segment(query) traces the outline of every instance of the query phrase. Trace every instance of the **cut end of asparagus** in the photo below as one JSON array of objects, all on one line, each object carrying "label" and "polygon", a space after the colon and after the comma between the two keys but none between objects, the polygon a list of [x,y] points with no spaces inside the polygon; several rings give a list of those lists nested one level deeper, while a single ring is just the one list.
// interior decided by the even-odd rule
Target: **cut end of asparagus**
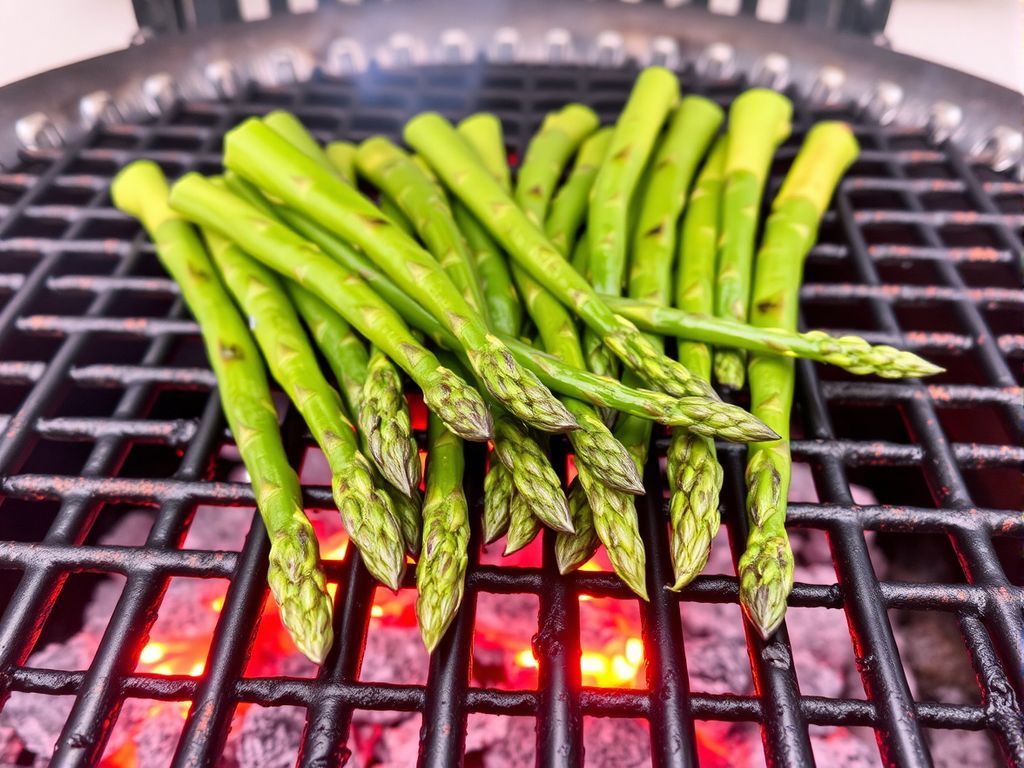
[{"label": "cut end of asparagus", "polygon": [[530,371],[520,366],[511,353],[497,337],[490,336],[485,347],[469,352],[470,362],[489,392],[514,416],[540,430],[555,433],[572,431],[578,426],[574,417],[538,378]]},{"label": "cut end of asparagus", "polygon": [[[319,562],[318,546],[311,527],[307,520],[305,525],[299,527],[297,532],[291,531],[272,540],[269,561],[268,582],[280,612],[281,620],[301,652],[315,664],[322,664],[333,642],[332,618],[333,606]],[[295,514],[303,515],[302,511],[297,509]]]},{"label": "cut end of asparagus", "polygon": [[423,388],[424,401],[428,408],[439,417],[452,432],[465,440],[479,442],[485,441],[493,437],[493,423],[486,405],[478,392],[455,373],[440,365],[433,373],[427,386]]},{"label": "cut end of asparagus", "polygon": [[137,160],[124,167],[112,181],[110,191],[112,201],[118,209],[139,219],[148,232],[153,234],[165,220],[182,218],[169,207],[169,188],[163,171],[157,164],[149,160]]},{"label": "cut end of asparagus", "polygon": [[770,536],[760,541],[749,541],[747,548],[739,563],[740,589],[740,600],[744,613],[763,639],[767,640],[779,627],[785,615],[788,597],[793,585],[793,556],[786,536]]},{"label": "cut end of asparagus", "polygon": [[716,350],[714,357],[713,369],[716,382],[723,387],[733,390],[738,390],[743,388],[745,381],[745,362],[743,354],[733,350]]}]

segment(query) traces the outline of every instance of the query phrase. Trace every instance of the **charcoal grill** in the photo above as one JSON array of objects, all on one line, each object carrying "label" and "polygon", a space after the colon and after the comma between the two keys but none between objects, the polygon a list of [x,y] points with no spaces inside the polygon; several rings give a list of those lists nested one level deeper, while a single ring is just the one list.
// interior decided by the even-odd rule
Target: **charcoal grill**
[{"label": "charcoal grill", "polygon": [[[0,265],[0,402],[4,431],[0,452],[0,690],[76,697],[51,763],[59,767],[95,764],[126,697],[192,702],[173,765],[216,765],[237,702],[303,706],[308,714],[298,762],[309,767],[343,763],[354,708],[422,712],[420,766],[462,765],[469,712],[535,717],[538,765],[583,766],[583,716],[642,718],[648,722],[654,766],[696,766],[694,720],[757,721],[769,765],[812,766],[809,725],[871,727],[886,766],[929,766],[929,729],[985,730],[994,738],[1007,765],[1024,765],[1024,642],[1022,336],[1022,191],[1012,169],[1019,143],[1019,95],[840,36],[708,15],[698,9],[596,2],[545,6],[531,2],[461,17],[454,5],[341,8],[171,36],[0,90]],[[790,505],[789,526],[827,533],[835,567],[834,584],[796,583],[790,605],[844,611],[866,697],[834,700],[801,693],[785,627],[769,643],[746,631],[755,695],[713,694],[690,690],[679,606],[690,601],[738,603],[735,578],[703,575],[679,596],[660,588],[669,581],[661,436],[645,472],[648,493],[639,507],[652,601],[640,608],[649,668],[642,691],[583,687],[579,667],[579,595],[634,599],[610,572],[557,573],[549,536],[540,568],[479,566],[475,530],[465,605],[433,658],[426,686],[384,685],[359,680],[374,587],[354,550],[327,568],[339,587],[335,648],[315,680],[243,676],[265,597],[266,536],[257,516],[239,553],[182,549],[196,505],[251,505],[249,487],[226,481],[218,454],[228,437],[193,324],[140,229],[111,207],[107,188],[114,173],[131,159],[152,157],[170,173],[218,170],[223,132],[245,117],[284,106],[323,138],[392,135],[416,112],[434,108],[455,119],[481,109],[501,116],[514,157],[549,109],[570,100],[586,100],[608,121],[618,112],[639,64],[653,59],[681,69],[683,88],[725,102],[754,80],[786,89],[796,103],[795,129],[772,174],[776,186],[809,122],[826,117],[850,120],[864,151],[837,194],[809,262],[802,297],[803,324],[908,347],[948,368],[929,383],[861,379],[801,361],[793,456],[811,467],[820,502]],[[231,580],[203,676],[133,672],[170,577]],[[539,595],[536,690],[497,690],[470,685],[475,601],[484,592]],[[954,618],[978,683],[975,705],[914,701],[894,638],[890,612],[944,612]],[[66,605],[71,574],[116,572],[128,580],[89,669],[56,671],[25,666],[29,655]],[[878,580],[865,541],[869,531],[896,541],[895,558],[934,552],[945,568],[905,581]],[[723,444],[723,517],[737,559],[745,537],[741,448]],[[94,532],[123,504],[153,508],[153,526],[144,545],[98,546]],[[294,410],[284,418],[285,439],[296,462],[312,443]],[[479,511],[484,457],[477,449],[469,457],[466,491]],[[329,488],[307,487],[308,508],[325,514],[331,507]],[[849,486],[869,486],[879,503],[855,505]],[[800,40],[800,62],[770,54]]]}]

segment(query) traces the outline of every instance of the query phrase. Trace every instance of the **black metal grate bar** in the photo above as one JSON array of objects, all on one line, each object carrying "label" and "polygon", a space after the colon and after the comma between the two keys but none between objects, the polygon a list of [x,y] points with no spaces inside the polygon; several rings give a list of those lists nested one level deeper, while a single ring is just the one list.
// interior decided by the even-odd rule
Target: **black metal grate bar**
[{"label": "black metal grate bar", "polygon": [[[703,575],[679,595],[667,592],[668,555],[661,460],[668,440],[656,434],[645,476],[649,494],[639,507],[652,600],[640,610],[648,668],[643,690],[618,690],[581,684],[579,598],[584,595],[637,603],[614,574],[586,571],[559,577],[549,535],[537,568],[479,564],[479,532],[474,530],[465,606],[431,662],[425,686],[371,683],[359,677],[375,588],[353,548],[327,571],[339,587],[335,648],[316,678],[250,677],[246,669],[265,600],[266,538],[257,516],[239,553],[182,549],[197,506],[252,506],[251,489],[226,479],[226,434],[211,376],[196,345],[197,331],[137,226],[111,208],[107,189],[114,173],[133,158],[153,157],[171,173],[217,170],[222,133],[246,116],[284,107],[295,111],[321,138],[397,135],[406,118],[425,108],[456,118],[480,109],[498,113],[517,156],[546,111],[570,100],[587,100],[607,121],[620,107],[636,71],[486,65],[483,69],[434,67],[398,72],[372,70],[358,80],[326,79],[271,89],[250,86],[229,102],[181,103],[150,123],[100,127],[67,151],[43,150],[0,178],[0,488],[5,507],[0,522],[0,696],[15,691],[76,697],[52,763],[61,766],[93,765],[102,754],[126,698],[190,702],[174,765],[215,765],[239,704],[304,707],[307,721],[296,761],[307,767],[344,762],[355,710],[418,712],[422,718],[420,766],[461,765],[469,713],[534,717],[538,765],[584,765],[584,717],[639,718],[648,722],[655,767],[697,765],[696,720],[759,722],[769,765],[813,765],[812,728],[823,724],[871,727],[885,765],[930,766],[932,729],[986,731],[1010,765],[1024,763],[1021,707],[1024,654],[1024,522],[1018,477],[1024,461],[1021,235],[1024,185],[970,163],[949,146],[934,147],[918,129],[876,126],[849,103],[819,110],[798,100],[795,136],[782,151],[771,184],[777,186],[807,125],[824,115],[850,120],[865,150],[839,191],[809,261],[802,296],[803,324],[913,348],[950,369],[929,383],[859,379],[809,363],[799,363],[793,459],[810,466],[819,502],[790,504],[789,528],[826,534],[836,571],[833,584],[796,583],[789,603],[795,608],[844,610],[866,698],[827,698],[804,693],[785,628],[767,643],[746,632],[754,694],[721,694],[691,689],[680,610],[693,603],[738,603],[734,576]],[[228,579],[230,583],[202,677],[135,671],[170,578]],[[538,596],[537,689],[501,690],[480,685],[471,674],[477,599],[488,592]],[[908,680],[893,628],[901,612],[941,611],[956,624],[977,680],[979,704],[937,702],[919,698]],[[74,573],[127,575],[119,604],[87,670],[57,671],[27,665]],[[951,543],[948,573],[911,581],[879,577],[870,559],[868,537]],[[724,521],[737,559],[745,538],[742,446],[722,445]],[[144,545],[128,548],[97,543],[107,511],[125,503],[153,509],[153,527]],[[293,409],[283,419],[290,455],[298,463],[313,442]],[[699,82],[687,71],[683,85],[725,103],[744,85],[741,81]],[[467,494],[478,513],[485,456],[477,449],[469,454]],[[170,466],[139,471],[130,458],[140,444],[168,451]],[[306,487],[307,509],[314,515],[330,513],[330,488]],[[34,513],[46,524],[27,540],[15,527]],[[868,486],[879,503],[856,504],[852,484]],[[565,445],[555,441],[552,455],[563,472]]]}]

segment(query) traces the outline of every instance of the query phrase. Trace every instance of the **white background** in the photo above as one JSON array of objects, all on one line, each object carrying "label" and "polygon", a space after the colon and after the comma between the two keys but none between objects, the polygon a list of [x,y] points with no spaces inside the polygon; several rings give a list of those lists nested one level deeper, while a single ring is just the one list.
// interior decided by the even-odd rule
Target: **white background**
[{"label": "white background", "polygon": [[[886,35],[896,50],[940,62],[1019,90],[1024,86],[1024,0],[894,0]],[[0,85],[77,60],[125,47],[136,29],[130,0],[0,0]],[[248,18],[266,16],[267,0],[242,0],[243,11]],[[766,0],[765,12],[769,17],[783,10],[787,0]],[[315,0],[289,0],[293,10],[307,10],[315,7]],[[739,5],[737,0],[711,0],[711,4],[726,9]]]}]

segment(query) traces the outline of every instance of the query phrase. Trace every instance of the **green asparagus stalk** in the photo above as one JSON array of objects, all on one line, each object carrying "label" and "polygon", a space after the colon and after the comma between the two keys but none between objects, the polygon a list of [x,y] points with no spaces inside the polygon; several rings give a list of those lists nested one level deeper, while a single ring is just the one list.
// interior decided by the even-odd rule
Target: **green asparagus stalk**
[{"label": "green asparagus stalk", "polygon": [[[639,535],[635,505],[635,497],[604,485],[596,480],[584,466],[578,465],[578,477],[584,489],[592,517],[592,521],[596,535],[605,548],[609,559],[615,571],[632,590],[644,600],[648,599],[645,578],[645,567],[646,557],[643,543]],[[617,429],[615,435],[621,441],[628,437]],[[629,450],[635,460],[640,458],[639,453]],[[643,464],[641,459],[637,464],[638,471]]]},{"label": "green asparagus stalk", "polygon": [[447,430],[437,417],[431,414],[428,420],[428,462],[426,470],[426,490],[423,507],[423,542],[416,570],[418,593],[416,609],[421,635],[428,652],[432,652],[450,625],[461,603],[464,592],[470,530],[467,501],[463,491],[464,462],[462,441]]},{"label": "green asparagus stalk", "polygon": [[217,379],[222,407],[251,481],[257,505],[271,542],[268,581],[283,623],[299,650],[314,662],[321,665],[333,642],[331,597],[327,591],[316,536],[303,510],[300,483],[286,456],[264,368],[256,345],[218,276],[194,230],[168,207],[168,187],[160,167],[148,161],[135,161],[122,170],[111,185],[111,193],[115,206],[140,220],[154,242],[161,262],[180,287],[185,300],[198,322],[209,360]]},{"label": "green asparagus stalk", "polygon": [[657,388],[677,396],[692,395],[718,399],[709,385],[691,376],[683,366],[659,353],[630,322],[616,316],[600,298],[589,283],[581,277],[480,164],[473,152],[442,117],[433,113],[425,113],[415,118],[405,126],[405,140],[427,160],[446,186],[470,209],[512,257],[549,291],[578,314],[630,368],[638,371],[643,379]]},{"label": "green asparagus stalk", "polygon": [[[457,221],[474,253],[479,277],[495,330],[503,334],[518,337],[523,321],[523,312],[508,264],[498,245],[461,201],[455,200],[453,206]],[[484,166],[507,193],[511,188],[510,172],[501,122],[492,114],[478,113],[463,120],[457,130],[462,139],[475,150]]]},{"label": "green asparagus stalk", "polygon": [[549,527],[557,531],[573,532],[572,523],[561,483],[540,446],[529,436],[515,420],[502,415],[495,418],[494,452],[510,473],[518,495],[524,499],[533,516]]},{"label": "green asparagus stalk", "polygon": [[282,110],[275,110],[264,116],[262,121],[265,126],[273,131],[295,148],[330,172],[349,186],[353,185],[354,177],[350,173],[347,177],[344,170],[340,170],[329,157],[324,149],[306,128],[297,117],[290,113]]},{"label": "green asparagus stalk", "polygon": [[351,186],[355,186],[357,177],[356,170],[356,147],[353,143],[346,141],[335,141],[327,144],[324,151],[330,163],[343,181]]},{"label": "green asparagus stalk", "polygon": [[489,234],[461,202],[456,201],[453,205],[453,211],[457,225],[462,232],[473,256],[485,304],[495,331],[501,335],[518,337],[522,326],[523,317],[522,306],[506,260],[499,247]]},{"label": "green asparagus stalk", "polygon": [[442,189],[423,172],[414,160],[400,148],[383,137],[373,137],[360,144],[357,155],[357,166],[360,172],[399,206],[429,250],[435,257],[469,304],[489,323],[489,318],[472,254],[458,227]]},{"label": "green asparagus stalk", "polygon": [[757,327],[711,316],[699,310],[688,311],[658,306],[650,303],[620,298],[609,298],[608,302],[615,312],[628,319],[644,331],[666,336],[679,336],[695,346],[703,347],[707,344],[722,345],[757,353],[792,358],[803,358],[836,366],[855,374],[872,374],[891,379],[923,377],[941,373],[943,369],[913,353],[886,345],[873,345],[858,336],[836,337],[821,331],[796,332],[779,328]]},{"label": "green asparagus stalk", "polygon": [[511,474],[492,452],[490,466],[484,484],[483,540],[485,544],[491,544],[506,533],[509,525],[511,512],[510,505],[515,489]]},{"label": "green asparagus stalk", "polygon": [[[285,286],[293,303],[308,327],[315,343],[326,359],[340,386],[348,411],[357,421],[361,421],[363,387],[367,377],[369,358],[366,348],[347,323],[333,310],[316,296],[291,281],[284,281]],[[375,480],[375,484],[388,495],[407,550],[414,556],[418,556],[421,537],[420,499],[417,479],[410,493],[401,492],[389,482],[383,482],[384,471],[371,450],[373,439],[362,425],[359,432],[360,445],[364,455],[372,459],[382,477]],[[409,424],[407,403],[403,398],[402,407],[405,417],[397,420]],[[419,477],[418,455],[414,454],[416,477]]]},{"label": "green asparagus stalk", "polygon": [[[723,476],[713,439],[680,430],[673,430],[667,454],[666,467],[670,495],[670,551],[675,579],[672,588],[677,591],[693,580],[704,568],[710,555],[712,543],[720,526],[719,497]],[[715,264],[718,235],[718,218],[726,142],[724,136],[715,143],[691,194],[682,225],[674,302],[679,308],[709,316],[713,313]],[[678,346],[679,360],[696,375],[706,378],[711,376],[711,350],[704,344],[685,341],[681,336]]]},{"label": "green asparagus stalk", "polygon": [[490,437],[492,425],[487,408],[477,392],[464,381],[439,363],[436,357],[411,334],[403,320],[358,277],[327,256],[315,245],[303,239],[273,218],[229,192],[193,173],[180,178],[171,192],[172,206],[187,217],[233,240],[247,253],[316,294],[405,370],[422,390],[426,406],[438,414],[453,431],[466,439],[483,440]]},{"label": "green asparagus stalk", "polygon": [[457,131],[467,145],[475,148],[480,153],[480,160],[486,170],[506,193],[511,191],[511,176],[504,141],[503,130],[500,120],[491,113],[477,113],[464,119],[458,124]]},{"label": "green asparagus stalk", "polygon": [[740,407],[700,397],[674,397],[661,393],[625,385],[617,380],[567,365],[553,356],[538,351],[518,340],[506,338],[505,342],[523,365],[529,367],[554,390],[593,405],[638,416],[670,426],[677,426],[696,433],[737,442],[771,439],[774,433]]},{"label": "green asparagus stalk", "polygon": [[[772,438],[774,434],[741,408],[702,397],[673,398],[662,393],[623,386],[618,380],[600,376],[567,364],[510,336],[501,337],[520,364],[527,367],[553,390],[593,405],[639,415],[664,424],[678,426],[731,440],[745,441]],[[427,313],[362,255],[314,223],[285,209],[275,209],[285,220],[312,240],[348,271],[362,278],[373,291],[412,325],[449,349],[458,349],[458,343]]]},{"label": "green asparagus stalk", "polygon": [[531,508],[529,500],[518,491],[513,494],[510,503],[510,519],[506,539],[505,556],[510,555],[531,543],[541,529],[541,523]]},{"label": "green asparagus stalk", "polygon": [[577,569],[592,557],[600,543],[594,527],[593,516],[585,490],[577,477],[573,482],[567,493],[568,505],[575,532],[571,534],[565,533],[557,533],[555,548],[556,561],[563,576]]},{"label": "green asparagus stalk", "polygon": [[572,252],[571,265],[574,270],[585,279],[589,280],[589,261],[590,253],[588,240],[584,232],[584,236],[578,239]]},{"label": "green asparagus stalk", "polygon": [[580,146],[573,167],[565,181],[552,200],[544,228],[551,243],[564,255],[571,253],[580,228],[586,217],[589,196],[599,169],[606,158],[613,131],[612,127],[605,127],[591,134]]},{"label": "green asparagus stalk", "polygon": [[418,237],[414,226],[399,205],[387,195],[382,193],[378,202],[381,212],[397,227],[410,238],[417,239]]},{"label": "green asparagus stalk", "polygon": [[[541,128],[528,147],[516,182],[515,200],[537,226],[545,220],[552,191],[575,150],[598,125],[597,117],[592,111],[579,105],[570,105],[561,111],[548,115]],[[569,435],[579,462],[587,464],[596,478],[608,485],[632,494],[643,493],[643,485],[627,452],[614,438],[592,405],[578,400],[563,397],[563,403],[576,419],[579,429]],[[531,318],[547,351],[571,365],[584,368],[584,359],[574,319],[564,306],[520,266],[512,264],[512,272]]]},{"label": "green asparagus stalk", "polygon": [[[749,364],[752,409],[781,435],[779,440],[756,443],[749,448],[746,476],[748,490],[747,510],[750,527],[746,549],[739,562],[740,602],[749,620],[766,639],[782,622],[793,580],[793,558],[785,528],[786,502],[791,473],[789,426],[794,386],[794,363],[789,359],[756,353]],[[851,130],[844,123],[826,122],[812,127],[774,202],[756,264],[751,311],[752,325],[796,329],[802,263],[814,242],[820,221],[842,174],[857,156],[858,146]]]},{"label": "green asparagus stalk", "polygon": [[[654,157],[641,195],[633,244],[633,260],[629,283],[630,298],[647,300],[656,305],[667,305],[670,299],[672,266],[675,259],[677,225],[693,177],[698,165],[722,122],[723,114],[717,105],[707,99],[692,96],[684,99],[674,114]],[[640,450],[649,444],[651,430],[650,422],[631,417],[624,417],[617,429],[633,437],[638,460]],[[712,441],[694,433],[675,429],[677,443],[680,439]],[[678,467],[672,465],[672,460],[681,458],[680,453],[670,453],[668,470],[671,488]],[[694,375],[708,377],[709,371],[699,372],[687,366]],[[664,343],[658,337],[656,344]]]},{"label": "green asparagus stalk", "polygon": [[367,436],[371,453],[387,479],[400,491],[411,498],[416,495],[420,480],[420,465],[418,449],[412,430],[408,406],[400,376],[390,360],[382,351],[375,347],[371,351],[364,384],[358,418],[360,428]]},{"label": "green asparagus stalk", "polygon": [[[751,89],[738,96],[729,108],[728,145],[725,162],[721,209],[721,233],[718,251],[715,290],[715,314],[719,317],[728,317],[742,323],[747,321],[752,270],[762,193],[776,147],[789,136],[792,105],[788,98],[774,91],[763,89]],[[714,370],[716,380],[725,386],[737,389],[743,387],[745,355],[734,350],[715,349]]]},{"label": "green asparagus stalk", "polygon": [[[665,68],[651,67],[642,72],[635,81],[631,94],[615,127],[604,163],[598,171],[591,193],[587,219],[587,232],[590,248],[590,280],[599,293],[616,296],[621,294],[626,275],[630,206],[663,124],[680,97],[677,76]],[[585,334],[584,347],[588,362],[594,372],[614,375],[617,366],[611,356],[601,347],[602,335],[596,328]],[[694,394],[694,392],[674,392],[672,394]]]},{"label": "green asparagus stalk", "polygon": [[499,340],[488,331],[481,318],[468,304],[435,259],[384,217],[377,207],[260,122],[251,119],[229,132],[225,140],[225,165],[358,246],[407,293],[429,311],[462,344],[471,365],[494,396],[514,415],[544,431],[569,431],[575,427],[572,417],[538,379],[519,365]]},{"label": "green asparagus stalk", "polygon": [[359,549],[368,570],[382,583],[397,591],[405,568],[404,544],[389,497],[374,485],[372,467],[358,449],[353,426],[344,415],[340,397],[324,378],[316,361],[315,353],[277,276],[222,236],[207,230],[204,234],[212,258],[230,292],[248,317],[258,345],[263,352],[272,374],[301,413],[331,469],[333,496],[348,534]]}]

